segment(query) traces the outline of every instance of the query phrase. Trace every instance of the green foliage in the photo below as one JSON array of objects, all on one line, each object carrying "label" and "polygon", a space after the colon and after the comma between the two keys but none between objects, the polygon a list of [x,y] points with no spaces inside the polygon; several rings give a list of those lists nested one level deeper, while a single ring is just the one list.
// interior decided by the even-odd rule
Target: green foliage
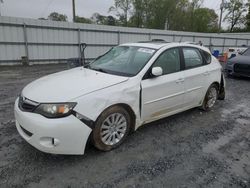
[{"label": "green foliage", "polygon": [[128,19],[130,15],[130,12],[132,8],[132,0],[114,0],[114,6],[110,7],[109,12],[115,12],[117,17],[118,17],[120,22],[121,22],[122,25],[127,26],[128,26]]},{"label": "green foliage", "polygon": [[111,16],[105,16],[98,13],[94,13],[91,18],[92,23],[103,25],[113,25],[113,26],[118,24],[118,22],[114,17],[110,15]]},{"label": "green foliage", "polygon": [[[115,13],[115,16],[105,16],[98,13],[94,13],[91,18],[88,18],[76,16],[76,22],[83,23],[109,25],[126,26],[142,28],[159,29],[164,29],[180,31],[203,32],[218,32],[218,16],[213,9],[206,8],[202,8],[202,4],[204,0],[114,0],[114,6],[110,7],[109,12]],[[242,31],[250,31],[250,0],[249,0],[249,4],[245,4],[245,0],[229,0],[229,5],[226,9],[227,13],[224,20],[231,24],[229,29],[231,32]],[[48,17],[49,20],[60,21],[67,21],[67,16],[53,11]],[[247,10],[246,5],[248,5],[248,14],[246,15]],[[245,29],[241,26],[245,24]]]},{"label": "green foliage", "polygon": [[92,22],[92,20],[88,18],[76,16],[75,18],[75,22],[78,23],[86,23],[91,24]]},{"label": "green foliage", "polygon": [[231,0],[229,1],[229,5],[226,9],[228,13],[226,15],[224,19],[224,21],[227,21],[230,25],[230,32],[232,32],[237,25],[244,24],[246,18],[244,14],[247,11],[245,2],[243,1],[245,0]]},{"label": "green foliage", "polygon": [[63,14],[60,14],[56,12],[51,13],[48,17],[48,20],[57,21],[67,21],[67,16]]},{"label": "green foliage", "polygon": [[218,16],[213,9],[203,8],[199,8],[194,10],[194,20],[193,22],[195,23],[192,30],[198,32],[205,32],[203,31],[210,32],[217,32],[218,30]]},{"label": "green foliage", "polygon": [[46,18],[41,17],[39,18],[37,19],[39,20],[49,20]]},{"label": "green foliage", "polygon": [[250,31],[250,3],[248,3],[248,13],[246,17],[246,29],[249,33]]},{"label": "green foliage", "polygon": [[200,8],[203,1],[201,0],[195,0],[191,1],[187,0],[132,0],[133,7],[133,11],[129,21],[129,26],[150,28],[155,29],[163,29],[176,30],[187,31],[208,32],[212,32],[217,31],[218,25],[217,27],[218,17],[214,10],[206,8]]}]

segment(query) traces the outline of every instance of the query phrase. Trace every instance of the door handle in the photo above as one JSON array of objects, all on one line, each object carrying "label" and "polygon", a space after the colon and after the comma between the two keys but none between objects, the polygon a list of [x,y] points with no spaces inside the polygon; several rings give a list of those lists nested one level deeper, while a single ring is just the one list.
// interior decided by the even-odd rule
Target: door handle
[{"label": "door handle", "polygon": [[207,71],[202,74],[206,76],[207,76],[211,73],[208,71]]},{"label": "door handle", "polygon": [[176,80],[176,83],[182,83],[186,80],[183,78],[179,78],[181,79]]}]

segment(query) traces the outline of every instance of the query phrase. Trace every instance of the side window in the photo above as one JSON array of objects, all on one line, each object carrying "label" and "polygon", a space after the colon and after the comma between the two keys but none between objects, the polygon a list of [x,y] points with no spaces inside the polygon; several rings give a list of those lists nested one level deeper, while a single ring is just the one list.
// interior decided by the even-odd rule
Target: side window
[{"label": "side window", "polygon": [[202,50],[202,51],[206,64],[210,64],[212,60],[211,54],[210,54],[207,52]]},{"label": "side window", "polygon": [[201,55],[199,50],[194,48],[183,48],[183,51],[185,63],[185,68],[188,69],[198,67],[203,65],[203,59]]},{"label": "side window", "polygon": [[153,66],[154,67],[161,67],[163,70],[163,74],[167,74],[174,73],[180,71],[180,67],[181,67],[180,63],[180,59],[179,50],[178,48],[175,48],[167,50],[160,55]]}]

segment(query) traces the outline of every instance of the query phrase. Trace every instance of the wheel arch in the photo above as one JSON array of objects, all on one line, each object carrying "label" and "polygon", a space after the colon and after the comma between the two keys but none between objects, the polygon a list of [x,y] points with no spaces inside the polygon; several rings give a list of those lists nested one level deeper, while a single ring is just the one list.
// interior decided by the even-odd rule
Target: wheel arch
[{"label": "wheel arch", "polygon": [[130,115],[132,124],[131,125],[131,131],[134,131],[135,130],[136,120],[136,115],[134,111],[130,105],[123,103],[116,103],[118,104],[114,104],[106,108],[100,113],[95,122],[96,122],[101,115],[102,113],[111,108],[117,106],[121,107],[126,110],[129,114]]},{"label": "wheel arch", "polygon": [[208,90],[212,85],[216,85],[216,86],[218,90],[218,93],[220,88],[220,83],[217,81],[216,81],[211,84],[210,85],[207,89],[208,92]]}]

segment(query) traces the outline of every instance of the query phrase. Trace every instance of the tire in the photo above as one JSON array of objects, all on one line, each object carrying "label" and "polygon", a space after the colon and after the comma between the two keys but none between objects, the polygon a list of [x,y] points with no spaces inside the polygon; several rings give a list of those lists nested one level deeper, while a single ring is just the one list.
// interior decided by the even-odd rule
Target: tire
[{"label": "tire", "polygon": [[218,95],[219,91],[218,86],[216,84],[212,84],[209,88],[205,96],[203,103],[201,107],[202,110],[207,111],[211,110],[214,106],[218,98],[219,94]]},{"label": "tire", "polygon": [[114,106],[105,110],[99,117],[96,122],[92,135],[92,142],[94,146],[98,149],[102,151],[109,151],[116,148],[124,142],[130,131],[131,125],[131,118],[128,112],[123,108],[119,106]]},{"label": "tire", "polygon": [[227,72],[225,73],[225,77],[230,79],[234,78],[234,76]]}]

